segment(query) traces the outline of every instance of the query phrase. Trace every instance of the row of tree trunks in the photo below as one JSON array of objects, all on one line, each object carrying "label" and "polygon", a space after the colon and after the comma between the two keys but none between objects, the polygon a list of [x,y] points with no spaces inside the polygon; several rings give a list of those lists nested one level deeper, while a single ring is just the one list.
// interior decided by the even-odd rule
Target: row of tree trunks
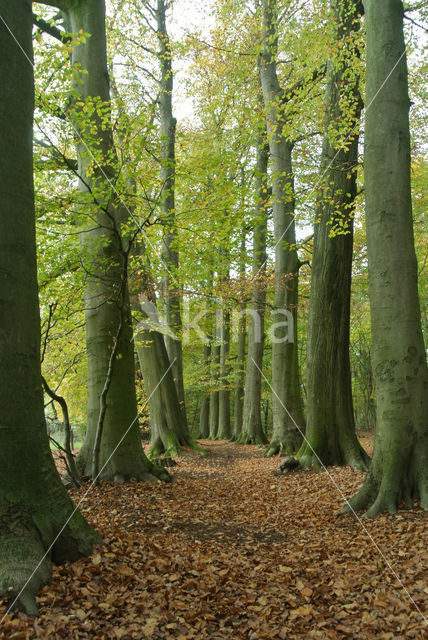
[{"label": "row of tree trunks", "polygon": [[165,475],[162,469],[157,470],[147,459],[141,447],[135,386],[135,372],[132,324],[125,260],[127,240],[122,237],[120,212],[113,185],[116,174],[115,152],[111,123],[102,119],[95,108],[88,118],[83,108],[84,103],[102,104],[104,108],[110,104],[110,91],[107,68],[104,0],[94,2],[68,3],[63,8],[66,29],[72,33],[90,33],[91,37],[72,49],[71,64],[87,71],[73,76],[73,93],[81,99],[73,101],[70,114],[76,134],[76,146],[78,161],[79,189],[86,221],[81,224],[81,245],[86,274],[85,303],[87,360],[88,366],[88,419],[85,440],[77,459],[78,468],[82,475],[92,476],[92,460],[100,410],[100,399],[107,375],[113,343],[117,340],[116,357],[109,385],[99,456],[100,478],[122,481],[132,477],[145,480]]}]

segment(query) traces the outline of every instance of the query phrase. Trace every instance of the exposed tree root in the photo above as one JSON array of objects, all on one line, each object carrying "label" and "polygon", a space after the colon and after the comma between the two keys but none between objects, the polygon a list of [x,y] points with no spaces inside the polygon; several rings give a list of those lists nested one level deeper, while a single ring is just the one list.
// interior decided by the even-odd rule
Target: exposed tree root
[{"label": "exposed tree root", "polygon": [[243,433],[236,442],[237,444],[248,445],[267,445],[267,438],[263,435],[252,435],[247,433]]},{"label": "exposed tree root", "polygon": [[296,458],[292,457],[287,457],[282,460],[279,467],[279,471],[283,474],[286,474],[293,471],[302,470],[302,468],[299,462]]},{"label": "exposed tree root", "polygon": [[203,456],[209,455],[209,451],[201,447],[196,440],[190,439],[186,439],[185,443],[181,444],[176,438],[168,438],[168,447],[165,447],[160,437],[151,445],[151,446],[147,456],[150,461],[161,459],[180,457],[185,449],[190,449],[199,453]]},{"label": "exposed tree root", "polygon": [[394,514],[401,508],[412,508],[417,500],[421,509],[428,510],[428,506],[424,500],[422,491],[423,487],[423,482],[416,481],[416,484],[406,481],[409,479],[394,475],[391,479],[390,474],[385,474],[378,481],[370,471],[365,481],[359,492],[344,505],[339,514],[342,515],[352,512],[363,512],[365,517],[374,517],[382,513],[388,512]]},{"label": "exposed tree root", "polygon": [[52,505],[14,506],[2,513],[0,525],[0,593],[5,595],[12,610],[20,610],[31,616],[37,615],[38,610],[35,598],[42,586],[49,583],[51,575],[51,560],[57,564],[75,560],[91,553],[93,544],[102,542],[101,538],[89,526],[79,512],[74,512],[74,507],[70,501],[67,510],[52,511]]},{"label": "exposed tree root", "polygon": [[45,552],[38,531],[33,526],[32,530],[23,530],[20,534],[16,530],[1,536],[0,572],[0,591],[7,595],[9,607],[15,610],[24,611],[27,615],[34,616],[39,614],[35,598],[41,587],[50,581],[51,572],[49,559],[45,559],[41,562]]},{"label": "exposed tree root", "polygon": [[[156,457],[150,458],[146,457],[141,448],[141,451],[134,452],[131,457],[125,457],[122,461],[118,456],[114,456],[110,462],[103,468],[100,476],[101,480],[110,480],[120,484],[134,479],[143,482],[152,482],[158,480],[167,482],[171,481],[171,477],[167,471],[153,462]],[[82,449],[77,459],[78,467],[82,478],[86,476],[93,477],[87,470],[92,470],[91,461],[92,457],[88,449]]]},{"label": "exposed tree root", "polygon": [[270,442],[266,451],[264,455],[266,457],[272,457],[276,455],[284,455],[289,456],[294,454],[297,450],[300,445],[300,443],[297,444],[293,442],[292,443],[275,439]]},{"label": "exposed tree root", "polygon": [[310,468],[318,470],[321,468],[329,466],[349,466],[358,471],[368,471],[370,463],[370,458],[357,441],[356,445],[348,448],[336,447],[335,451],[328,450],[328,445],[322,450],[315,445],[311,446],[309,442],[304,443],[297,453],[296,457],[302,468],[308,469]]}]

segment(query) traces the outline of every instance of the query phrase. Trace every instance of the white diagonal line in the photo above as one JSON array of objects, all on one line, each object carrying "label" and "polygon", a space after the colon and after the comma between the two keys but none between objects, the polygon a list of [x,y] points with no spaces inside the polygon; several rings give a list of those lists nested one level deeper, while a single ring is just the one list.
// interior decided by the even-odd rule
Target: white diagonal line
[{"label": "white diagonal line", "polygon": [[287,409],[281,399],[276,392],[263,372],[253,358],[252,359],[254,364],[287,414],[290,418],[309,447],[321,466],[327,474],[330,480],[335,488],[367,535],[388,568],[407,595],[409,599],[416,609],[428,627],[428,621],[415,601],[405,585],[400,578],[378,544],[364,524],[361,518],[354,509],[349,501],[343,493],[341,489],[328,469],[324,464],[314,449],[306,436],[293,417]]},{"label": "white diagonal line", "polygon": [[[384,87],[399,63],[402,59],[406,52],[405,48],[402,53],[386,77],[365,109],[365,114],[369,110],[375,100]],[[314,188],[314,192],[321,183],[324,177],[331,167],[341,150],[342,149],[338,149],[329,164],[319,178]],[[279,239],[275,244],[272,251],[274,251],[278,245],[283,239],[294,220],[294,214],[292,219],[287,227]],[[354,132],[359,126],[359,120],[351,130],[343,142],[346,143]],[[256,275],[251,278],[251,281],[258,277],[259,274],[267,262],[268,258],[266,258],[256,274]]]},{"label": "white diagonal line", "polygon": [[41,565],[51,551],[53,547],[76,512],[79,508],[83,500],[84,500],[95,484],[94,484],[117,450],[120,446],[126,436],[147,405],[149,401],[156,391],[172,367],[175,363],[176,359],[174,359],[146,401],[142,408],[135,417],[125,432],[122,436],[93,481],[84,494],[80,499],[56,536],[49,546],[20,591],[10,605],[0,621],[0,625],[2,624],[5,618],[10,612]]},{"label": "white diagonal line", "polygon": [[[160,258],[170,276],[173,277],[168,265],[163,257],[161,252],[156,249],[149,238],[147,234],[136,219],[132,212],[123,199],[112,182],[109,178],[80,133],[78,129],[71,120],[68,119],[65,111],[59,105],[59,109],[65,117],[67,121],[71,126],[74,132],[102,174],[104,178],[116,195],[119,201],[124,207],[141,233],[145,236],[145,238],[152,249]],[[34,63],[27,54],[18,40],[2,16],[0,14],[0,19],[30,65],[35,69]]]}]

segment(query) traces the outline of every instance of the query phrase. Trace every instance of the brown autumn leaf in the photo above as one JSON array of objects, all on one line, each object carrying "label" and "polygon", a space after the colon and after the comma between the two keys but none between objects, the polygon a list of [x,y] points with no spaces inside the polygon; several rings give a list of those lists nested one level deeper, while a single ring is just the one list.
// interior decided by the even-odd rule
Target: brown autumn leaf
[{"label": "brown autumn leaf", "polygon": [[[53,567],[53,581],[39,593],[40,617],[35,621],[24,615],[6,616],[0,628],[0,640],[77,637],[81,640],[178,640],[204,640],[295,639],[328,640],[348,637],[357,640],[405,638],[420,640],[428,638],[426,625],[407,594],[427,617],[428,517],[421,511],[401,512],[398,517],[389,516],[364,521],[364,528],[351,517],[336,519],[342,500],[327,474],[311,472],[280,477],[271,475],[278,461],[263,457],[263,449],[218,441],[201,443],[213,453],[204,459],[189,452],[177,460],[172,484],[105,483],[87,493],[84,512],[104,539],[104,545],[95,549],[92,556],[73,563]],[[346,468],[328,470],[345,495],[353,495],[365,476]],[[403,585],[389,570],[371,539],[375,540]],[[70,492],[76,501],[86,493],[88,485]]]}]

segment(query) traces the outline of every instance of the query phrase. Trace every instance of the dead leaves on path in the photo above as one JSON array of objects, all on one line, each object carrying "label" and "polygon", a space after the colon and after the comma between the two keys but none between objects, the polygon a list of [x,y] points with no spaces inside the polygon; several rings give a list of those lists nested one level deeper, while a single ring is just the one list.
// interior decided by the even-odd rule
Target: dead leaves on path
[{"label": "dead leaves on path", "polygon": [[[219,640],[244,639],[248,640],[308,638],[319,639],[428,638],[427,626],[416,607],[427,616],[427,514],[415,511],[363,521],[365,530],[353,517],[335,518],[343,501],[326,473],[305,472],[284,478],[272,475],[279,459],[264,459],[260,448],[223,443],[202,443],[213,452],[207,459],[190,453],[179,459],[172,484],[106,484],[92,489],[82,503],[83,513],[104,538],[104,545],[97,548],[91,557],[53,569],[53,582],[40,593],[40,617],[35,621],[22,615],[6,618],[0,631],[1,639],[48,638],[129,640],[133,638]],[[364,476],[347,468],[329,470],[346,497],[354,494]],[[71,491],[76,502],[87,487]]]}]

